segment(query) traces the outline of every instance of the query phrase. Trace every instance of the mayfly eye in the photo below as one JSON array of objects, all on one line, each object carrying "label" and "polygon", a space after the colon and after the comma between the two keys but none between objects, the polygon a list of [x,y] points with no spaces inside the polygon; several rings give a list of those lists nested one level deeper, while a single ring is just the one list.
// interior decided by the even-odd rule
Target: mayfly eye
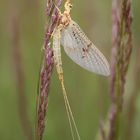
[{"label": "mayfly eye", "polygon": [[72,8],[72,6],[73,5],[69,4],[69,8]]}]

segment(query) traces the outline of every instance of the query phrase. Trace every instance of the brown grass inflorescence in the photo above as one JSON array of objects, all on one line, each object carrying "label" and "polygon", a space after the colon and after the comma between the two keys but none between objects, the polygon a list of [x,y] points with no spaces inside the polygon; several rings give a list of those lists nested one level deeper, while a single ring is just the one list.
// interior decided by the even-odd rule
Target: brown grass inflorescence
[{"label": "brown grass inflorescence", "polygon": [[119,132],[120,118],[122,112],[123,100],[123,96],[125,87],[126,77],[127,72],[131,54],[132,48],[132,33],[131,29],[132,23],[132,17],[131,0],[113,0],[112,11],[113,26],[112,30],[113,44],[112,53],[111,78],[111,92],[112,104],[109,117],[110,121],[110,128],[108,138],[108,140],[117,140],[119,136]]},{"label": "brown grass inflorescence", "polygon": [[46,9],[46,13],[48,17],[48,23],[46,27],[45,38],[43,51],[44,59],[41,70],[40,74],[39,91],[37,98],[37,115],[36,122],[37,120],[36,127],[36,139],[38,140],[42,140],[45,127],[45,120],[47,108],[48,102],[49,87],[50,87],[51,76],[52,74],[54,62],[53,57],[53,51],[51,47],[50,46],[50,40],[55,27],[57,23],[59,18],[58,13],[58,11],[56,7],[59,7],[61,4],[62,0],[48,0],[47,3]]}]

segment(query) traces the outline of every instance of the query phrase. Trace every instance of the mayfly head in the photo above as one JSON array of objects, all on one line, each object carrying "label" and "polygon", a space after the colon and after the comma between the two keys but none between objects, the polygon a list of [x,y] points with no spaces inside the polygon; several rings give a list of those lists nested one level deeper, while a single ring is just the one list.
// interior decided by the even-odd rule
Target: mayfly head
[{"label": "mayfly head", "polygon": [[72,5],[69,0],[67,0],[65,3],[64,7],[65,9],[63,14],[61,14],[61,20],[60,25],[64,26],[62,27],[67,27],[69,24],[71,20],[70,12],[72,8]]},{"label": "mayfly head", "polygon": [[66,2],[64,8],[65,6],[65,11],[69,11],[69,14],[71,9],[72,9],[72,4],[68,1]]}]

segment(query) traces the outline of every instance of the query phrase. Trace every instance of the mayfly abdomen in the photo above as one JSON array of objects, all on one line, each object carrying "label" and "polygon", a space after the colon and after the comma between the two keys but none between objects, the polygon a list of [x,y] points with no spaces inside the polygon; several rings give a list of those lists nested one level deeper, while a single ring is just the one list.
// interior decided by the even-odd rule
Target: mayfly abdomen
[{"label": "mayfly abdomen", "polygon": [[63,75],[62,63],[61,56],[60,40],[60,29],[56,29],[55,33],[54,31],[53,40],[53,45],[54,59],[54,63],[55,61],[57,71],[59,75],[59,77],[60,79],[62,74]]}]

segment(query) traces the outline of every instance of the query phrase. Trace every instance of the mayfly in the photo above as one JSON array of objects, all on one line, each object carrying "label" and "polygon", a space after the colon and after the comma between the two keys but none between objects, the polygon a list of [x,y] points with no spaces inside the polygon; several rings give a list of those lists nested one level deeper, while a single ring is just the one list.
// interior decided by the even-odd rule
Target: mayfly
[{"label": "mayfly", "polygon": [[[63,15],[58,8],[59,12],[60,19],[58,24],[53,34],[53,43],[54,59],[56,66],[57,72],[59,76],[59,80],[60,79],[63,91],[64,99],[68,117],[72,135],[73,139],[74,140],[75,139],[73,129],[74,126],[78,139],[80,140],[79,132],[78,131],[70,106],[67,96],[66,91],[64,85],[64,80],[63,73],[61,56],[61,52],[60,45],[62,45],[63,46],[66,53],[73,61],[82,67],[92,72],[106,76],[109,76],[110,72],[110,70],[108,62],[104,56],[95,46],[88,38],[81,29],[78,24],[71,19],[70,14],[70,13],[72,6],[70,2],[70,0],[67,0],[65,3],[65,9]],[[72,125],[73,123],[73,127]]]}]

